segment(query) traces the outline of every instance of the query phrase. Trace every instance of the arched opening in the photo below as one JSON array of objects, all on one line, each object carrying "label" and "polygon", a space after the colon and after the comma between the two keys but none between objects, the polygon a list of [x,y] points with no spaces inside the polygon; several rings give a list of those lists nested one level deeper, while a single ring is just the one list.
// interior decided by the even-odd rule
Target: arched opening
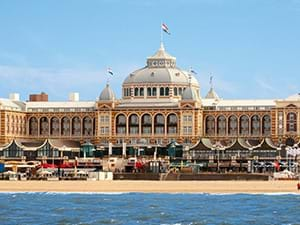
[{"label": "arched opening", "polygon": [[129,133],[132,134],[138,134],[139,132],[139,118],[136,114],[132,114],[131,116],[130,114],[129,121]]},{"label": "arched opening", "polygon": [[217,119],[217,135],[221,136],[225,136],[226,134],[226,118],[223,116],[219,116]]},{"label": "arched opening", "polygon": [[264,136],[267,136],[271,134],[271,119],[269,115],[265,115],[263,118],[262,125],[262,132]]},{"label": "arched opening", "polygon": [[81,136],[81,119],[78,117],[74,117],[72,120],[72,135],[75,136]]},{"label": "arched opening", "polygon": [[93,126],[92,119],[89,117],[85,117],[83,120],[83,132],[84,136],[91,136],[93,133]]},{"label": "arched opening", "polygon": [[49,134],[49,123],[48,118],[44,117],[43,116],[40,120],[40,135],[44,136],[48,136]]},{"label": "arched opening", "polygon": [[147,96],[152,96],[152,90],[149,86],[147,89]]},{"label": "arched opening", "polygon": [[126,119],[125,115],[121,114],[117,116],[116,119],[116,133],[119,134],[124,134],[125,136],[126,132]]},{"label": "arched opening", "polygon": [[169,87],[166,87],[165,90],[165,96],[169,96]]},{"label": "arched opening", "polygon": [[252,115],[251,122],[251,135],[255,136],[259,136],[260,134],[260,117],[258,115],[254,115],[253,117]]},{"label": "arched opening", "polygon": [[29,121],[29,134],[33,136],[37,136],[38,134],[38,121],[36,117],[31,117]]},{"label": "arched opening", "polygon": [[134,96],[138,96],[139,92],[139,90],[140,89],[136,88],[134,90]]},{"label": "arched opening", "polygon": [[174,114],[170,114],[169,116],[168,114],[167,121],[167,133],[170,134],[175,134],[177,133],[177,129],[178,121],[177,116]]},{"label": "arched opening", "polygon": [[215,133],[215,118],[213,116],[210,116],[206,117],[205,123],[206,127],[206,134],[209,135],[214,135]]},{"label": "arched opening", "polygon": [[158,88],[154,87],[152,89],[152,96],[157,96],[157,89]]},{"label": "arched opening", "polygon": [[237,117],[232,115],[232,116],[229,117],[228,124],[229,128],[228,131],[229,135],[233,136],[238,134],[238,122]]},{"label": "arched opening", "polygon": [[56,117],[52,117],[50,123],[50,134],[54,136],[59,136],[59,119]]},{"label": "arched opening", "polygon": [[139,89],[139,96],[144,96],[144,88],[143,87]]},{"label": "arched opening", "polygon": [[174,92],[174,96],[177,96],[178,95],[178,91],[177,87],[174,87],[173,92]]},{"label": "arched opening", "polygon": [[62,118],[61,127],[61,135],[64,136],[70,136],[70,119],[68,117],[64,117]]},{"label": "arched opening", "polygon": [[164,134],[165,130],[165,119],[163,115],[161,114],[157,114],[154,119],[154,128],[155,134]]},{"label": "arched opening", "polygon": [[291,112],[287,114],[287,132],[297,132],[297,117],[296,113]]},{"label": "arched opening", "polygon": [[150,115],[148,114],[144,114],[142,117],[142,134],[151,134],[152,132],[152,119]]},{"label": "arched opening", "polygon": [[249,135],[249,120],[248,116],[244,115],[240,117],[240,134],[243,135]]},{"label": "arched opening", "polygon": [[165,96],[165,91],[164,87],[160,87],[160,96]]}]

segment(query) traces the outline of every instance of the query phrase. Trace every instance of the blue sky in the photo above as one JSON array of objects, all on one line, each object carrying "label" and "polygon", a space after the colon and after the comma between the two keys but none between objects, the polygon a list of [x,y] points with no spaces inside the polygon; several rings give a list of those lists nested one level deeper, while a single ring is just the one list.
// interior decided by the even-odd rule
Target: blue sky
[{"label": "blue sky", "polygon": [[10,0],[0,2],[0,97],[7,97],[10,92],[19,92],[22,100],[27,100],[30,93],[48,92],[50,100],[66,100],[70,91],[80,92],[81,100],[95,100],[105,85],[108,76],[106,72],[107,67],[113,68],[115,75],[111,80],[111,85],[120,98],[122,82],[130,72],[144,66],[147,57],[155,53],[159,46],[161,20],[169,26],[171,35],[164,38],[167,51],[177,57],[177,65],[184,70],[192,66],[198,73],[196,77],[200,81],[202,97],[206,94],[209,88],[209,76],[213,74],[216,91],[223,99],[285,98],[300,91],[300,0],[167,0],[163,1],[135,0],[73,0],[32,0],[24,1]]}]

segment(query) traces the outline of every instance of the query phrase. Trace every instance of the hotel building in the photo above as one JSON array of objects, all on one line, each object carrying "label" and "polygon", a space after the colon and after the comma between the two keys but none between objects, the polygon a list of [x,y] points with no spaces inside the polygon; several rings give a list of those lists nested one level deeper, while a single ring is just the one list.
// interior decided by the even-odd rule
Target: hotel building
[{"label": "hotel building", "polygon": [[191,72],[182,70],[176,65],[176,58],[167,53],[162,43],[159,49],[153,56],[147,58],[146,65],[142,68],[130,73],[123,82],[121,99],[116,98],[113,89],[107,84],[102,90],[97,101],[80,101],[77,93],[70,94],[69,101],[62,102],[48,101],[48,96],[44,93],[37,95],[31,95],[28,101],[20,101],[18,94],[11,94],[8,99],[0,97],[0,157],[5,160],[18,159],[28,160],[41,159],[47,159],[47,157],[72,158],[79,155],[85,145],[93,146],[93,152],[87,152],[88,156],[117,155],[133,154],[131,150],[141,149],[145,155],[153,155],[154,151],[158,151],[158,155],[170,155],[168,148],[182,148],[184,158],[213,163],[218,153],[218,159],[234,161],[242,156],[244,160],[259,159],[273,160],[279,159],[285,155],[285,146],[293,146],[300,142],[300,94],[296,94],[284,99],[256,100],[229,100],[219,97],[212,86],[206,96],[200,96],[200,84]]}]

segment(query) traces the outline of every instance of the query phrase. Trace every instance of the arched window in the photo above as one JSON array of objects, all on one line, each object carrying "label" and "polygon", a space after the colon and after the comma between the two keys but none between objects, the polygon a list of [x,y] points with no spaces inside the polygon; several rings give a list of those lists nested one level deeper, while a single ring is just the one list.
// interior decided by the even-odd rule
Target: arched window
[{"label": "arched window", "polygon": [[33,117],[31,119],[30,117],[29,124],[29,134],[33,136],[37,136],[38,134],[38,122],[37,118]]},{"label": "arched window", "polygon": [[152,132],[152,119],[150,115],[148,114],[144,114],[142,117],[142,134],[151,134]]},{"label": "arched window", "polygon": [[178,120],[176,115],[174,114],[170,114],[169,116],[168,114],[167,121],[167,133],[170,134],[176,134],[177,132],[177,126]]},{"label": "arched window", "polygon": [[131,116],[130,114],[129,121],[129,133],[132,134],[138,134],[139,132],[139,118],[136,114],[132,114]]},{"label": "arched window", "polygon": [[157,94],[157,89],[158,88],[154,87],[152,89],[152,96],[156,96]]},{"label": "arched window", "polygon": [[59,119],[57,117],[53,117],[52,119],[51,117],[50,126],[50,134],[54,136],[59,136]]},{"label": "arched window", "polygon": [[240,134],[243,135],[249,135],[249,119],[246,115],[242,115],[244,116],[241,116],[240,121]]},{"label": "arched window", "polygon": [[144,88],[140,88],[139,90],[139,94],[140,96],[144,96]]},{"label": "arched window", "polygon": [[251,122],[251,135],[258,136],[260,135],[260,117],[258,115],[254,115],[253,117],[252,115]]},{"label": "arched window", "polygon": [[169,87],[166,87],[165,90],[165,96],[169,96]]},{"label": "arched window", "polygon": [[152,96],[152,90],[149,86],[147,89],[147,96]]},{"label": "arched window", "polygon": [[287,114],[287,132],[297,132],[297,117],[296,113],[291,112]]},{"label": "arched window", "polygon": [[136,88],[134,90],[134,96],[138,96],[139,92],[139,90],[140,89]]},{"label": "arched window", "polygon": [[154,128],[155,134],[164,134],[165,130],[164,131],[165,127],[164,129],[165,125],[165,119],[163,115],[162,114],[158,114],[155,116],[154,123]]},{"label": "arched window", "polygon": [[78,117],[74,117],[72,120],[72,135],[75,136],[81,136],[81,119]]},{"label": "arched window", "polygon": [[164,87],[161,87],[160,90],[160,96],[165,96],[165,91]]},{"label": "arched window", "polygon": [[206,119],[206,123],[205,121],[206,127],[206,134],[209,135],[214,135],[215,133],[215,118],[212,116],[208,116]]},{"label": "arched window", "polygon": [[86,136],[91,136],[93,133],[93,128],[92,119],[89,117],[85,117],[83,120],[83,134]]},{"label": "arched window", "polygon": [[262,125],[262,131],[264,136],[269,136],[271,133],[271,119],[269,115],[265,115],[263,118]]},{"label": "arched window", "polygon": [[182,95],[182,88],[181,87],[177,90],[179,90],[179,95]]},{"label": "arched window", "polygon": [[238,133],[238,121],[236,116],[230,116],[229,119],[228,123],[229,127],[228,131],[229,135],[237,135]]},{"label": "arched window", "polygon": [[177,96],[178,95],[178,91],[177,87],[174,87],[173,92],[174,90],[174,96]]},{"label": "arched window", "polygon": [[44,136],[48,136],[49,134],[49,123],[48,118],[44,117],[43,116],[40,120],[40,135]]},{"label": "arched window", "polygon": [[117,116],[116,121],[116,133],[119,134],[126,134],[126,119],[125,115],[121,114]]},{"label": "arched window", "polygon": [[227,135],[226,134],[226,118],[223,116],[219,116],[217,119],[217,134],[221,136]]},{"label": "arched window", "polygon": [[63,117],[61,121],[62,121],[61,124],[61,135],[64,136],[70,136],[70,119],[67,117]]}]

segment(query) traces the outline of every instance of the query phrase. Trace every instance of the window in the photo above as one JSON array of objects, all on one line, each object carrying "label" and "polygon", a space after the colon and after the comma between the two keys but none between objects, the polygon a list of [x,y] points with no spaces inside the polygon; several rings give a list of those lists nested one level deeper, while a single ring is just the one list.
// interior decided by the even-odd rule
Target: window
[{"label": "window", "polygon": [[152,96],[152,91],[150,87],[148,87],[147,90],[147,96]]},{"label": "window", "polygon": [[179,95],[182,95],[182,88],[179,88]]},{"label": "window", "polygon": [[140,96],[144,96],[144,88],[140,88],[139,94]]},{"label": "window", "polygon": [[161,87],[160,90],[160,96],[165,96],[165,91],[163,87]]},{"label": "window", "polygon": [[183,134],[186,135],[191,135],[192,133],[192,126],[184,126],[183,129]]},{"label": "window", "polygon": [[297,118],[296,113],[288,113],[287,116],[287,132],[296,132],[297,130]]},{"label": "window", "polygon": [[101,127],[100,130],[100,134],[103,134],[101,135],[105,134],[107,134],[105,135],[109,134],[109,127]]},{"label": "window", "polygon": [[153,87],[152,90],[152,96],[156,96],[157,95],[157,91],[156,87]]},{"label": "window", "polygon": [[134,90],[134,96],[138,96],[139,92],[139,90],[140,89],[136,88]]},{"label": "window", "polygon": [[174,90],[174,96],[177,96],[178,95],[177,88],[175,86],[173,90]]},{"label": "window", "polygon": [[165,96],[169,96],[169,88],[167,88],[169,87],[165,88]]}]

